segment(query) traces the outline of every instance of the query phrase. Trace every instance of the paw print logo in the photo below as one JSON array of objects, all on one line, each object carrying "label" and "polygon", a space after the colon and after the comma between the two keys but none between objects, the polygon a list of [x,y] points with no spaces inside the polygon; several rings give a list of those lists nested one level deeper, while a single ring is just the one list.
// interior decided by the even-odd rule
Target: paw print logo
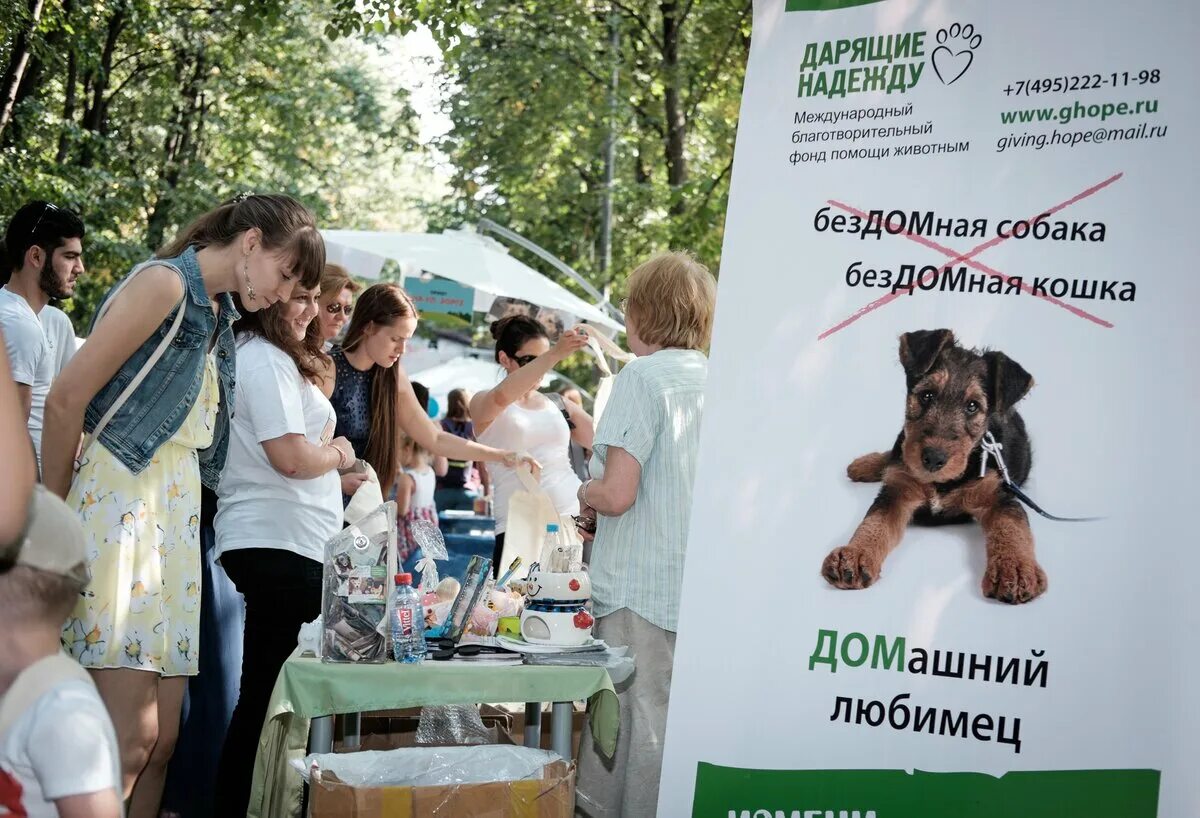
[{"label": "paw print logo", "polygon": [[943,84],[948,85],[953,84],[965,74],[972,64],[975,50],[982,44],[982,36],[975,32],[973,25],[955,23],[937,32],[936,38],[938,45],[931,54],[931,61],[935,72]]}]

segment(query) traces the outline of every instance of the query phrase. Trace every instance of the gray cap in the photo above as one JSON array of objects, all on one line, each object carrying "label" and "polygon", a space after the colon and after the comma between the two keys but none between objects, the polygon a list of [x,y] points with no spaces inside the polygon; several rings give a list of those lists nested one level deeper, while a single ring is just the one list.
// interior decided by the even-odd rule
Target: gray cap
[{"label": "gray cap", "polygon": [[86,585],[90,579],[87,563],[84,533],[78,515],[58,497],[40,485],[36,485],[31,508],[31,517],[17,562],[18,564],[70,578]]}]

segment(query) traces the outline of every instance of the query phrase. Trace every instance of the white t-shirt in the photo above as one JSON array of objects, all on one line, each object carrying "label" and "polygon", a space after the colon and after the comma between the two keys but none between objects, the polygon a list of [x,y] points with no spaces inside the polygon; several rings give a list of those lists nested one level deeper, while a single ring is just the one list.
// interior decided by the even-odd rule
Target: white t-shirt
[{"label": "white t-shirt", "polygon": [[331,441],[337,418],[331,403],[313,383],[303,379],[289,355],[260,337],[253,337],[238,345],[235,411],[231,421],[228,455],[218,488],[218,509],[215,519],[216,547],[214,558],[229,550],[248,548],[278,548],[323,562],[325,542],[342,529],[343,511],[340,479],[336,469],[313,479],[286,478],[272,466],[261,443],[290,434],[302,434],[315,446]]},{"label": "white t-shirt", "polygon": [[54,377],[63,371],[67,363],[76,351],[76,339],[73,325],[69,316],[60,309],[51,305],[46,305],[38,316],[52,356]]},{"label": "white t-shirt", "polygon": [[118,747],[110,718],[93,684],[88,681],[69,679],[56,684],[38,698],[32,707],[19,717],[8,732],[0,736],[0,815],[27,815],[31,818],[58,818],[56,799],[113,789],[120,803],[122,782]]},{"label": "white t-shirt", "polygon": [[23,297],[3,288],[0,292],[0,327],[4,334],[6,347],[14,379],[19,384],[30,386],[32,399],[28,427],[36,449],[40,456],[42,423],[45,400],[55,373],[55,359],[38,316]]},{"label": "white t-shirt", "polygon": [[402,472],[406,475],[411,476],[414,482],[414,492],[410,501],[410,508],[432,507],[436,508],[435,496],[436,488],[436,475],[430,467],[426,466],[420,469],[403,468]]},{"label": "white t-shirt", "polygon": [[[530,410],[515,404],[507,406],[483,433],[477,434],[477,442],[494,448],[530,453],[541,465],[540,489],[550,498],[559,514],[577,515],[580,511],[576,494],[581,483],[569,463],[568,450],[570,430],[560,410],[543,395],[541,408]],[[487,467],[494,486],[496,533],[505,533],[508,505],[513,493],[523,488],[514,470],[499,463],[489,463]]]}]

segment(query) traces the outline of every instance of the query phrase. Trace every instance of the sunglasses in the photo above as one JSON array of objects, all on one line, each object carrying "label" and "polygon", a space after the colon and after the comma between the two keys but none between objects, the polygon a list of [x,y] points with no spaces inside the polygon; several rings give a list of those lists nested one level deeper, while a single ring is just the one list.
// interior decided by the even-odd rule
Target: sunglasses
[{"label": "sunglasses", "polygon": [[48,202],[43,205],[42,210],[29,233],[33,235],[39,227],[47,212],[52,211],[58,212],[59,208],[53,204]]},{"label": "sunglasses", "polygon": [[512,360],[514,360],[518,365],[520,367],[527,365],[535,360],[540,356],[537,355],[522,355],[518,356],[513,356]]},{"label": "sunglasses", "polygon": [[330,315],[336,315],[341,312],[348,320],[350,318],[353,311],[351,306],[334,303],[327,306],[326,309]]}]

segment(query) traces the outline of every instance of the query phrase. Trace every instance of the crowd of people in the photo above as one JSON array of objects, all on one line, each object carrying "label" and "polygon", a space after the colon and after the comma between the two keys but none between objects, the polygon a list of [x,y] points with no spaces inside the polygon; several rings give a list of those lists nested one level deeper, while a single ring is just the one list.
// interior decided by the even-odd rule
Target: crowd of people
[{"label": "crowd of people", "polygon": [[[0,293],[0,451],[12,488],[0,495],[0,615],[17,625],[0,634],[0,808],[27,815],[158,817],[190,680],[201,683],[200,645],[238,647],[236,704],[218,749],[214,815],[246,814],[258,737],[272,689],[301,625],[319,616],[324,543],[342,528],[344,506],[367,479],[398,504],[400,561],[416,556],[416,521],[436,525],[438,509],[467,509],[480,497],[492,498],[496,525],[495,570],[501,570],[508,502],[519,488],[518,469],[532,472],[560,514],[579,517],[588,544],[597,637],[632,649],[638,670],[618,688],[622,719],[617,754],[607,760],[586,741],[580,752],[577,810],[584,815],[652,815],[656,801],[715,291],[712,274],[687,253],[661,253],[630,273],[626,309],[628,345],[637,357],[618,374],[602,418],[594,424],[578,393],[542,394],[544,376],[588,344],[588,327],[555,330],[524,314],[493,322],[496,361],[506,373],[496,387],[473,394],[454,389],[440,425],[429,418],[427,390],[409,380],[401,362],[421,316],[401,286],[384,283],[361,289],[345,269],[328,262],[312,212],[286,195],[241,195],[204,214],[117,283],[105,298],[78,353],[69,318],[52,304],[70,297],[84,268],[85,228],[79,216],[46,201],[29,202],[8,219],[2,259],[10,278]],[[206,583],[234,587],[244,603],[236,632],[208,616],[214,598]],[[96,729],[65,731],[79,721]]]}]

